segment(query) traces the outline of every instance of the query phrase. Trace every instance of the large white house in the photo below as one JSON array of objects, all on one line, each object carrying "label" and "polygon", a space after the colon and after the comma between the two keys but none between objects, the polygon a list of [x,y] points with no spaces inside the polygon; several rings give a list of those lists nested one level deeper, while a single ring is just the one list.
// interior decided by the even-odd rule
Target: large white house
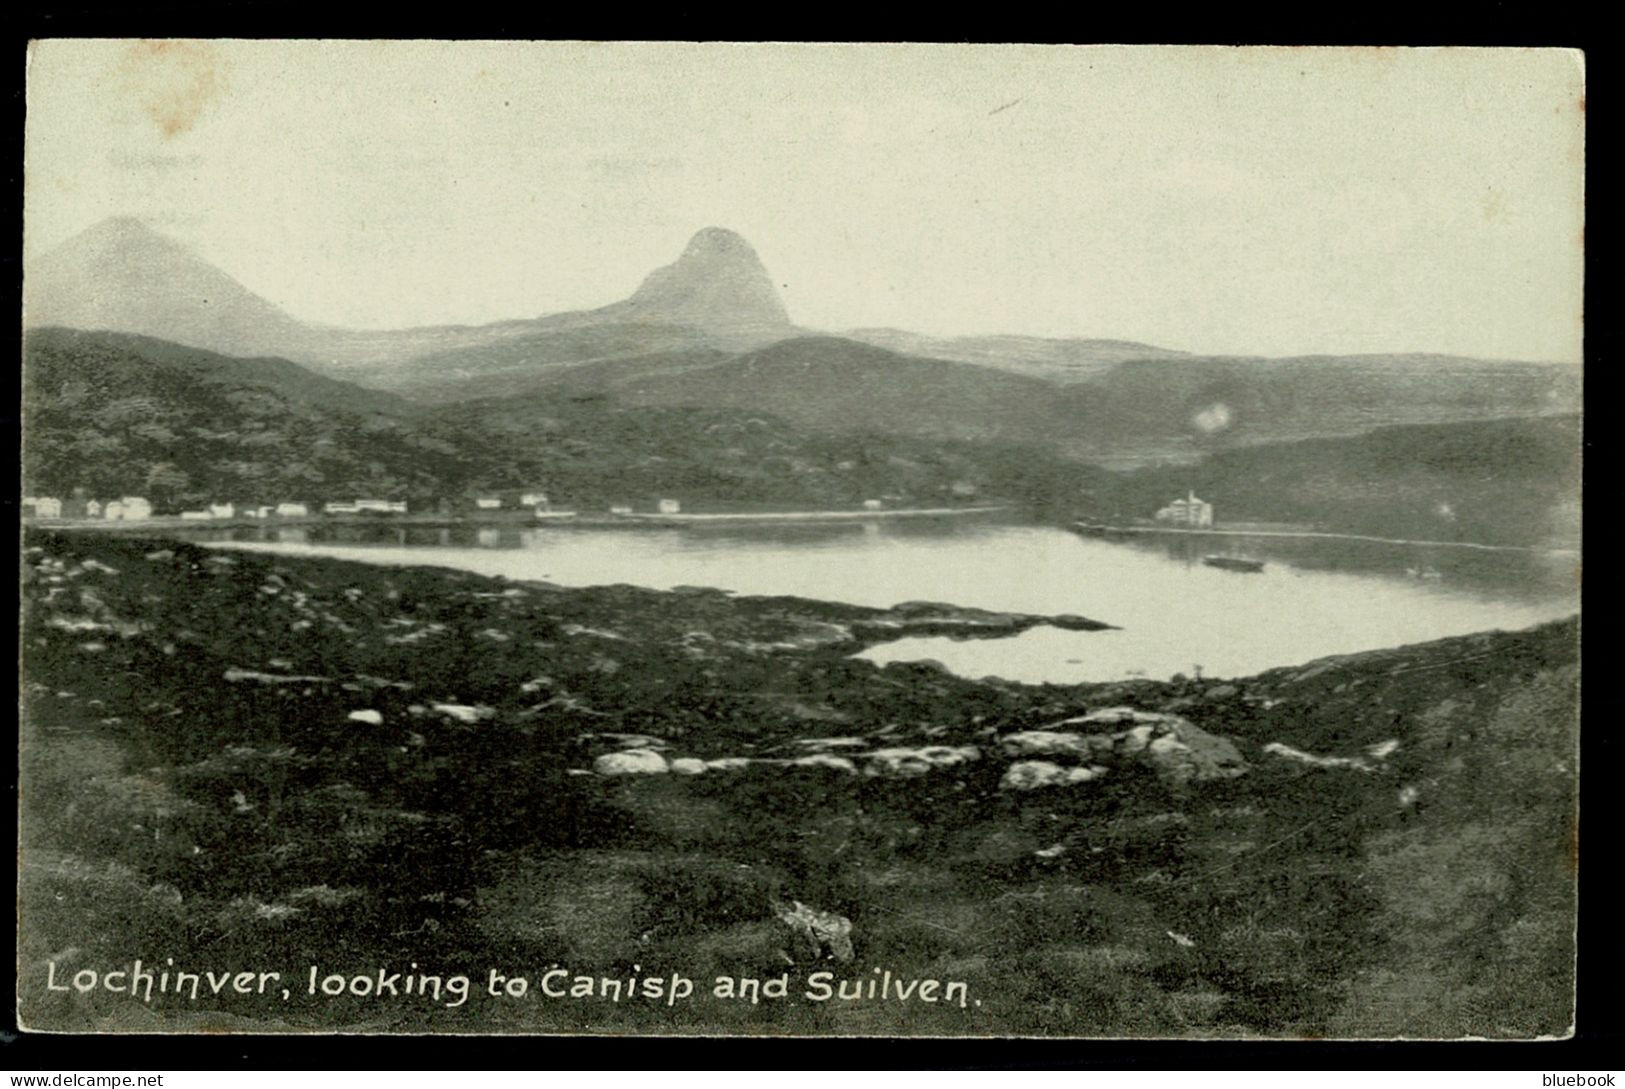
[{"label": "large white house", "polygon": [[1214,520],[1214,510],[1213,505],[1196,497],[1191,490],[1185,498],[1177,499],[1157,511],[1155,517],[1157,521],[1175,525],[1196,528],[1212,527]]},{"label": "large white house", "polygon": [[277,504],[275,512],[278,517],[308,517],[308,508],[306,504],[295,502],[282,502]]},{"label": "large white house", "polygon": [[676,514],[681,512],[681,505],[679,500],[668,498],[663,498],[658,501],[657,507],[659,514]]},{"label": "large white house", "polygon": [[222,503],[210,504],[209,511],[211,517],[217,519],[230,519],[234,517],[236,513],[235,504],[229,503]]}]

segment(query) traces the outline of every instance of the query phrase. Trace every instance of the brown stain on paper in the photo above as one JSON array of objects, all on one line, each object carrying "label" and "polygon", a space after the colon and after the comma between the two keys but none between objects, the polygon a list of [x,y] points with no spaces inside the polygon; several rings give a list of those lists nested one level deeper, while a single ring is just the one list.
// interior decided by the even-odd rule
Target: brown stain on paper
[{"label": "brown stain on paper", "polygon": [[164,139],[171,139],[190,130],[203,112],[226,88],[226,60],[212,43],[176,40],[142,40],[129,45],[119,68],[120,78],[134,101],[156,126]]}]

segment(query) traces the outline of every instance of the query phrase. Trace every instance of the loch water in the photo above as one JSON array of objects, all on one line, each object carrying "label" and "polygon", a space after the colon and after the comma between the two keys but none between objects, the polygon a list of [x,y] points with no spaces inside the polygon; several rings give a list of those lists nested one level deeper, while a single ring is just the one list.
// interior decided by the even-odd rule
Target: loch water
[{"label": "loch water", "polygon": [[[1494,629],[1515,630],[1578,612],[1579,556],[1566,552],[1502,551],[1331,538],[1158,534],[1112,539],[1084,537],[1060,527],[993,518],[888,518],[838,524],[739,523],[630,528],[573,526],[429,527],[343,525],[199,529],[184,536],[220,546],[390,564],[429,565],[571,586],[624,583],[648,587],[711,586],[745,594],[785,594],[883,607],[920,599],[1032,614],[1076,613],[1117,626],[1112,631],[1070,632],[1047,626],[998,640],[907,639],[871,648],[862,656],[878,662],[931,659],[964,676],[1065,683],[1198,673],[1205,677],[1241,676],[1323,657]],[[1224,569],[1203,562],[1213,554],[1264,562],[1258,574]]]}]

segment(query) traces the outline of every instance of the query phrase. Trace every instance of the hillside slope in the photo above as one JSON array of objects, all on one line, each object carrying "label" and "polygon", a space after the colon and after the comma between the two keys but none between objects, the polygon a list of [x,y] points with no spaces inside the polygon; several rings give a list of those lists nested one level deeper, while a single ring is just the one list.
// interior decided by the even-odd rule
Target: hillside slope
[{"label": "hillside slope", "polygon": [[1086,381],[1130,360],[1184,356],[1188,353],[1130,341],[1084,338],[1048,338],[1014,335],[936,337],[890,328],[864,328],[841,332],[843,337],[901,353],[986,366],[1064,383]]},{"label": "hillside slope", "polygon": [[1578,368],[1424,355],[1379,355],[1280,358],[1187,357],[1126,361],[1089,383],[1067,387],[1065,394],[1099,449],[1121,452],[1165,442],[1169,453],[1191,453],[1262,442],[1357,434],[1377,427],[1579,412],[1582,376]]},{"label": "hillside slope", "polygon": [[31,493],[66,496],[81,488],[90,498],[142,493],[164,508],[226,500],[264,502],[362,494],[430,494],[473,473],[477,446],[440,437],[415,407],[396,397],[320,376],[283,359],[237,359],[144,337],[49,329],[32,331],[26,336],[23,375],[23,476]]},{"label": "hillside slope", "polygon": [[1336,531],[1416,539],[1515,544],[1579,544],[1581,428],[1579,417],[1559,416],[1381,428],[1356,437],[1271,444],[1221,451],[1189,466],[1141,470],[1107,477],[1085,506],[1091,516],[1114,521],[1146,516],[1190,489],[1214,504],[1220,522],[1248,521],[1305,523]]},{"label": "hillside slope", "polygon": [[809,429],[830,432],[865,431],[946,438],[1055,441],[1064,438],[1068,420],[1054,411],[1054,388],[1046,382],[973,365],[911,357],[838,337],[804,337],[787,340],[710,367],[636,375],[613,389],[616,399],[635,405],[715,405],[779,415]]},{"label": "hillside slope", "polygon": [[147,338],[65,330],[34,330],[25,339],[23,468],[29,494],[147,495],[165,508],[219,501],[327,500],[366,495],[426,503],[485,491],[542,488],[561,502],[585,504],[673,495],[689,501],[769,502],[799,506],[848,506],[883,495],[900,502],[939,503],[984,494],[1048,503],[1066,495],[1082,468],[1034,448],[1013,444],[970,444],[876,433],[829,434],[802,428],[777,415],[725,407],[631,406],[565,383],[555,390],[430,407],[318,375],[285,360],[231,358]]},{"label": "hillside slope", "polygon": [[[876,610],[790,598],[521,583],[446,570],[214,550],[157,538],[31,533],[24,542],[19,991],[26,1021],[49,1030],[218,1028],[235,1016],[267,1029],[265,998],[228,992],[208,1001],[46,991],[44,973],[126,963],[135,950],[207,949],[212,963],[361,972],[416,963],[442,976],[557,964],[587,976],[788,977],[787,1001],[718,1001],[702,986],[690,1001],[502,1001],[473,988],[466,1003],[293,995],[274,1004],[277,1028],[310,1030],[1238,1037],[1528,1037],[1566,1032],[1573,1013],[1578,632],[1575,620],[1324,660],[1236,681],[1029,686],[849,657],[943,607]],[[966,1002],[813,1002],[803,996],[811,972],[862,981],[881,965],[895,978],[962,981]],[[1102,762],[1098,774],[1052,752],[1044,766],[1086,772],[1072,784],[1013,788],[1021,752],[1068,738]],[[839,920],[842,943],[809,942],[781,920],[792,901]],[[699,773],[613,775],[634,745],[643,764]]]}]

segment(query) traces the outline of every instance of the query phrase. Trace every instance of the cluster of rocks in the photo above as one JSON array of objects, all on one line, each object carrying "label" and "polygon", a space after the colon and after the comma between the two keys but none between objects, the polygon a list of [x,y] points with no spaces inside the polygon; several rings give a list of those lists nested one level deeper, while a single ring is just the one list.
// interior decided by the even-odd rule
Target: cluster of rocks
[{"label": "cluster of rocks", "polygon": [[885,779],[912,779],[966,766],[988,758],[1011,759],[1000,781],[1000,790],[1021,791],[1091,784],[1130,764],[1148,768],[1162,781],[1178,785],[1235,778],[1247,772],[1248,764],[1230,740],[1209,733],[1178,716],[1118,706],[1062,721],[1050,729],[1023,731],[1002,736],[989,751],[970,745],[891,746],[869,750],[863,738],[806,739],[801,745],[822,750],[789,758],[731,757],[703,760],[696,757],[667,758],[664,741],[648,737],[624,737],[625,747],[596,757],[592,771],[607,777],[671,774],[692,775],[733,771],[754,766],[823,770],[843,775]]},{"label": "cluster of rocks", "polygon": [[786,953],[798,954],[790,958],[799,963],[829,959],[844,963],[853,960],[854,952],[851,936],[852,922],[844,916],[815,908],[798,901],[772,903],[772,911],[787,933],[788,944],[793,948]]},{"label": "cluster of rocks", "polygon": [[1160,780],[1175,785],[1235,778],[1247,772],[1248,764],[1230,740],[1207,732],[1180,716],[1116,706],[1065,720],[1048,729],[1018,732],[1000,738],[1000,748],[1004,756],[1022,758],[1011,764],[1001,781],[1001,789],[1021,791],[1094,782],[1125,766],[1135,764],[1149,768]]}]

